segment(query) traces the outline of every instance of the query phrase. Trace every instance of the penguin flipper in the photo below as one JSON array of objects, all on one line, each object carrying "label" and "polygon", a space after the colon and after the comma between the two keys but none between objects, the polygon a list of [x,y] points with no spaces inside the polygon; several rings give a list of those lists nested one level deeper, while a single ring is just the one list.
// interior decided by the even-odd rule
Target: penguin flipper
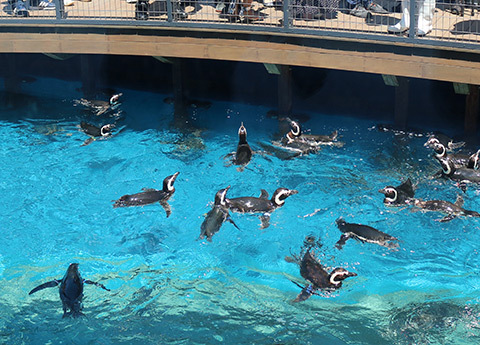
[{"label": "penguin flipper", "polygon": [[457,215],[451,214],[449,215],[448,215],[439,220],[439,222],[447,222],[457,217],[455,216]]},{"label": "penguin flipper", "polygon": [[94,141],[96,140],[92,137],[91,137],[87,139],[86,139],[81,146],[86,146],[93,142]]},{"label": "penguin flipper", "polygon": [[464,146],[466,143],[462,141],[463,142],[454,142],[452,141],[448,143],[448,145],[449,149],[454,150],[458,149]]},{"label": "penguin flipper", "polygon": [[31,295],[36,292],[46,288],[55,287],[59,285],[61,281],[62,280],[54,280],[42,284],[36,287],[29,292],[29,295]]},{"label": "penguin flipper", "polygon": [[346,242],[350,237],[349,235],[343,234],[342,234],[339,240],[335,245],[336,248],[338,249],[342,249]]},{"label": "penguin flipper", "polygon": [[84,280],[85,285],[86,284],[89,284],[97,286],[107,291],[111,291],[110,289],[106,288],[103,284],[96,282],[94,282],[90,280]]},{"label": "penguin flipper", "polygon": [[229,215],[226,219],[228,221],[239,230],[241,229],[236,225],[236,224],[231,218]]},{"label": "penguin flipper", "polygon": [[260,198],[265,199],[269,199],[269,194],[265,189],[261,189],[261,193]]},{"label": "penguin flipper", "polygon": [[462,208],[463,208],[464,202],[464,200],[462,196],[460,195],[458,195],[456,200],[454,204],[459,207]]},{"label": "penguin flipper", "polygon": [[260,217],[261,223],[261,229],[265,229],[269,227],[270,226],[269,222],[270,220],[270,216],[269,214],[265,214]]},{"label": "penguin flipper", "polygon": [[169,202],[164,201],[160,201],[160,204],[164,209],[166,213],[166,217],[168,218],[171,214],[171,208],[169,204],[167,203]]},{"label": "penguin flipper", "polygon": [[297,296],[293,302],[299,302],[307,300],[310,296],[314,294],[314,289],[312,285],[306,285],[308,286],[303,287],[301,293]]}]

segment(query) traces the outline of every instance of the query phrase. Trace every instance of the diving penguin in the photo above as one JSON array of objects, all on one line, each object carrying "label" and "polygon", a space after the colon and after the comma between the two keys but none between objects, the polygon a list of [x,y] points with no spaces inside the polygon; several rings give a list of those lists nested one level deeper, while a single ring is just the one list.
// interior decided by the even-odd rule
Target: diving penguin
[{"label": "diving penguin", "polygon": [[162,190],[159,190],[147,188],[142,188],[143,192],[138,193],[131,195],[124,195],[114,202],[113,208],[123,207],[138,206],[142,206],[154,203],[159,202],[166,212],[167,219],[171,213],[171,209],[168,201],[175,192],[174,183],[176,179],[180,172],[176,172],[176,173],[167,177],[163,181],[163,186]]},{"label": "diving penguin", "polygon": [[53,287],[59,286],[59,293],[63,308],[63,318],[70,316],[74,317],[85,316],[82,312],[83,306],[82,302],[83,296],[84,283],[98,286],[107,291],[111,291],[100,283],[82,279],[78,269],[78,263],[73,263],[69,265],[66,273],[63,278],[44,283],[36,287],[29,292],[30,295],[43,289]]},{"label": "diving penguin", "polygon": [[392,186],[388,186],[378,191],[386,196],[383,201],[385,205],[390,206],[401,206],[406,204],[414,197],[415,189],[409,177],[405,182],[396,187]]},{"label": "diving penguin", "polygon": [[340,288],[342,285],[342,281],[348,277],[357,276],[357,274],[350,272],[343,268],[339,267],[328,273],[325,268],[321,265],[313,255],[309,248],[304,255],[300,263],[300,273],[303,278],[310,282],[310,284],[304,287],[296,283],[294,283],[303,289],[293,302],[299,302],[307,300],[311,295],[316,294],[315,291],[321,289],[334,290]]},{"label": "diving penguin", "polygon": [[475,211],[465,210],[463,207],[464,202],[463,198],[459,194],[455,203],[450,202],[442,200],[435,200],[423,201],[419,199],[415,199],[413,205],[423,211],[431,211],[440,212],[447,215],[437,221],[446,222],[451,220],[459,216],[480,217],[480,213]]},{"label": "diving penguin", "polygon": [[261,220],[262,224],[261,228],[264,229],[268,227],[271,213],[276,209],[284,205],[285,201],[289,196],[297,194],[298,190],[292,190],[284,188],[278,188],[274,193],[271,199],[268,199],[269,193],[262,188],[260,197],[244,197],[230,198],[225,201],[229,209],[234,212],[245,213],[263,213]]},{"label": "diving penguin", "polygon": [[398,242],[397,244],[398,239],[374,228],[366,225],[348,223],[341,217],[336,220],[336,223],[340,231],[343,233],[340,238],[336,245],[337,249],[342,249],[344,245],[349,238],[353,238],[362,242],[374,243],[384,247],[391,248],[398,248]]},{"label": "diving penguin", "polygon": [[220,190],[216,193],[215,198],[214,204],[211,210],[207,213],[206,217],[202,223],[201,228],[201,233],[198,239],[202,239],[206,237],[208,241],[212,241],[213,235],[219,231],[222,225],[226,221],[228,221],[234,225],[238,229],[238,227],[230,217],[227,206],[226,201],[226,194],[230,186],[228,186],[225,188]]}]

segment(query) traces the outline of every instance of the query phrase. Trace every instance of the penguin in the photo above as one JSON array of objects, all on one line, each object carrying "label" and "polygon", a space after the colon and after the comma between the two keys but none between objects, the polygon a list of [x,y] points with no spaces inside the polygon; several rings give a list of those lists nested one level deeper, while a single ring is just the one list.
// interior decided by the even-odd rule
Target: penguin
[{"label": "penguin", "polygon": [[207,214],[204,220],[201,225],[201,233],[199,239],[207,238],[211,243],[213,235],[219,231],[222,225],[226,221],[228,221],[234,225],[238,230],[239,228],[235,223],[230,217],[228,210],[226,199],[226,194],[230,187],[231,186],[227,186],[227,187],[218,191],[215,196],[214,206],[212,208]]},{"label": "penguin", "polygon": [[76,103],[84,106],[90,109],[96,116],[100,116],[105,114],[110,111],[117,109],[120,104],[121,104],[120,99],[123,93],[118,93],[110,97],[109,101],[99,100],[88,100],[83,98],[76,101]]},{"label": "penguin", "polygon": [[475,164],[475,160],[473,157],[475,155],[469,155],[458,153],[447,153],[447,149],[443,144],[439,143],[433,144],[433,149],[435,153],[435,158],[438,160],[445,159],[449,159],[457,168],[464,167],[468,167]]},{"label": "penguin", "polygon": [[162,190],[159,190],[147,188],[142,188],[143,192],[138,193],[131,195],[125,195],[114,201],[113,208],[123,207],[138,206],[142,206],[154,203],[159,202],[166,212],[167,219],[171,214],[171,209],[168,201],[175,192],[174,183],[176,179],[180,172],[176,172],[176,173],[167,177],[163,181],[163,186]]},{"label": "penguin", "polygon": [[284,143],[289,144],[293,144],[294,142],[299,140],[312,146],[329,145],[343,145],[343,143],[337,142],[338,134],[337,130],[333,131],[330,135],[319,135],[307,134],[303,133],[302,129],[299,123],[288,118],[286,120],[289,122],[291,129],[284,137]]},{"label": "penguin", "polygon": [[230,198],[226,200],[226,204],[231,211],[241,213],[264,213],[261,217],[262,229],[269,227],[270,214],[276,209],[284,205],[285,199],[292,195],[298,194],[298,190],[291,190],[284,188],[278,188],[274,193],[271,199],[268,199],[269,195],[268,192],[262,189],[260,197],[246,197]]},{"label": "penguin", "polygon": [[454,203],[449,202],[441,200],[436,200],[424,201],[419,199],[415,199],[413,205],[423,211],[428,211],[441,212],[447,215],[437,221],[446,222],[451,220],[459,216],[480,217],[480,213],[475,211],[465,210],[463,207],[464,202],[463,197],[459,195]]},{"label": "penguin", "polygon": [[431,135],[427,141],[424,145],[426,147],[434,148],[435,143],[436,144],[440,144],[444,146],[449,152],[451,152],[464,146],[466,142],[454,142],[453,139],[441,133],[437,133],[432,135]]},{"label": "penguin", "polygon": [[349,277],[357,276],[357,274],[350,272],[345,269],[340,267],[336,268],[329,273],[326,270],[311,253],[309,248],[304,255],[300,263],[300,273],[303,278],[307,280],[310,284],[304,287],[294,282],[297,285],[303,289],[293,302],[299,302],[307,300],[311,295],[316,294],[315,291],[320,289],[335,290],[342,286],[342,281]]},{"label": "penguin", "polygon": [[36,287],[29,292],[29,295],[44,289],[47,288],[59,286],[59,292],[63,307],[63,318],[70,316],[74,317],[85,316],[82,312],[83,307],[82,303],[84,284],[89,284],[97,286],[107,291],[111,291],[100,283],[82,279],[82,278],[78,269],[78,263],[71,263],[69,266],[63,278],[44,283]]},{"label": "penguin", "polygon": [[247,131],[242,122],[240,127],[238,131],[239,140],[236,151],[235,153],[228,154],[224,157],[233,156],[232,164],[242,166],[236,170],[242,171],[248,164],[252,158],[253,152],[250,146],[247,141]]},{"label": "penguin", "polygon": [[453,162],[449,159],[440,159],[439,161],[442,167],[442,172],[443,176],[447,177],[450,179],[459,183],[459,186],[464,193],[466,190],[466,183],[480,183],[480,171],[473,169],[462,167],[457,168]]},{"label": "penguin", "polygon": [[396,187],[391,186],[387,186],[384,188],[377,191],[385,195],[385,197],[383,201],[385,205],[390,206],[401,206],[409,203],[410,200],[414,198],[414,194],[415,192],[414,187],[409,177],[405,182]]},{"label": "penguin", "polygon": [[394,242],[399,240],[398,239],[374,228],[366,225],[355,224],[351,223],[348,223],[341,217],[336,220],[336,223],[339,229],[343,233],[340,238],[340,240],[336,243],[335,247],[342,250],[343,246],[349,238],[353,238],[362,242],[374,243],[391,249],[396,248],[399,246],[397,242]]},{"label": "penguin", "polygon": [[85,146],[96,140],[96,138],[100,138],[104,139],[111,136],[112,134],[112,129],[116,126],[113,124],[108,124],[101,126],[103,127],[98,127],[94,125],[81,121],[80,126],[81,130],[86,134],[90,136],[90,138],[86,139],[82,145],[83,146]]}]

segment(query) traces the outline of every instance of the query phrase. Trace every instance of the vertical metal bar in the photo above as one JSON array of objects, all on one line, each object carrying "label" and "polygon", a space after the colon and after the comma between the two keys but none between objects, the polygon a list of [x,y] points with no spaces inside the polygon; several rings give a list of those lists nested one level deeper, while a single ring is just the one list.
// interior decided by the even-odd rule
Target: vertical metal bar
[{"label": "vertical metal bar", "polygon": [[289,29],[290,25],[290,17],[289,4],[290,0],[283,0],[283,14],[284,12],[283,21],[283,26],[285,29]]},{"label": "vertical metal bar", "polygon": [[167,12],[168,22],[172,22],[173,20],[173,11],[172,0],[166,0],[167,2]]},{"label": "vertical metal bar", "polygon": [[54,0],[55,5],[56,19],[59,20],[64,19],[65,17],[64,0]]},{"label": "vertical metal bar", "polygon": [[416,35],[417,22],[418,22],[417,14],[418,12],[416,10],[418,6],[417,5],[417,0],[410,0],[409,13],[410,11],[410,26],[408,36],[409,38],[414,39]]}]

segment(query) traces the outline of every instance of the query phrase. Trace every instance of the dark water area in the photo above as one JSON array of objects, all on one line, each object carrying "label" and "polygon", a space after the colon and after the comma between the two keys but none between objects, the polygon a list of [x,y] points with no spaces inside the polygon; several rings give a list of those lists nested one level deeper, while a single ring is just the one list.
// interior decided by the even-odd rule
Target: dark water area
[{"label": "dark water area", "polygon": [[[108,94],[112,88],[126,88],[144,91],[171,94],[173,90],[172,71],[172,64],[159,61],[153,57],[127,56],[76,55],[63,60],[57,60],[42,54],[18,54],[14,56],[3,54],[0,58],[3,67],[0,77],[16,76],[21,79],[17,90],[21,92],[21,84],[28,81],[32,76],[55,78],[63,80],[82,81],[82,70],[87,71],[88,79],[83,78],[84,85],[97,93],[101,90]],[[292,71],[293,114],[315,111],[335,115],[345,115],[372,119],[384,123],[392,123],[394,115],[395,87],[386,86],[381,76],[373,74],[293,66]],[[207,60],[184,59],[183,88],[187,99],[204,99],[260,105],[276,109],[278,102],[278,75],[269,74],[263,64]],[[456,95],[452,83],[409,78],[409,116],[407,125],[412,127],[454,131],[451,135],[458,137],[462,136],[465,107],[465,95]]]}]

